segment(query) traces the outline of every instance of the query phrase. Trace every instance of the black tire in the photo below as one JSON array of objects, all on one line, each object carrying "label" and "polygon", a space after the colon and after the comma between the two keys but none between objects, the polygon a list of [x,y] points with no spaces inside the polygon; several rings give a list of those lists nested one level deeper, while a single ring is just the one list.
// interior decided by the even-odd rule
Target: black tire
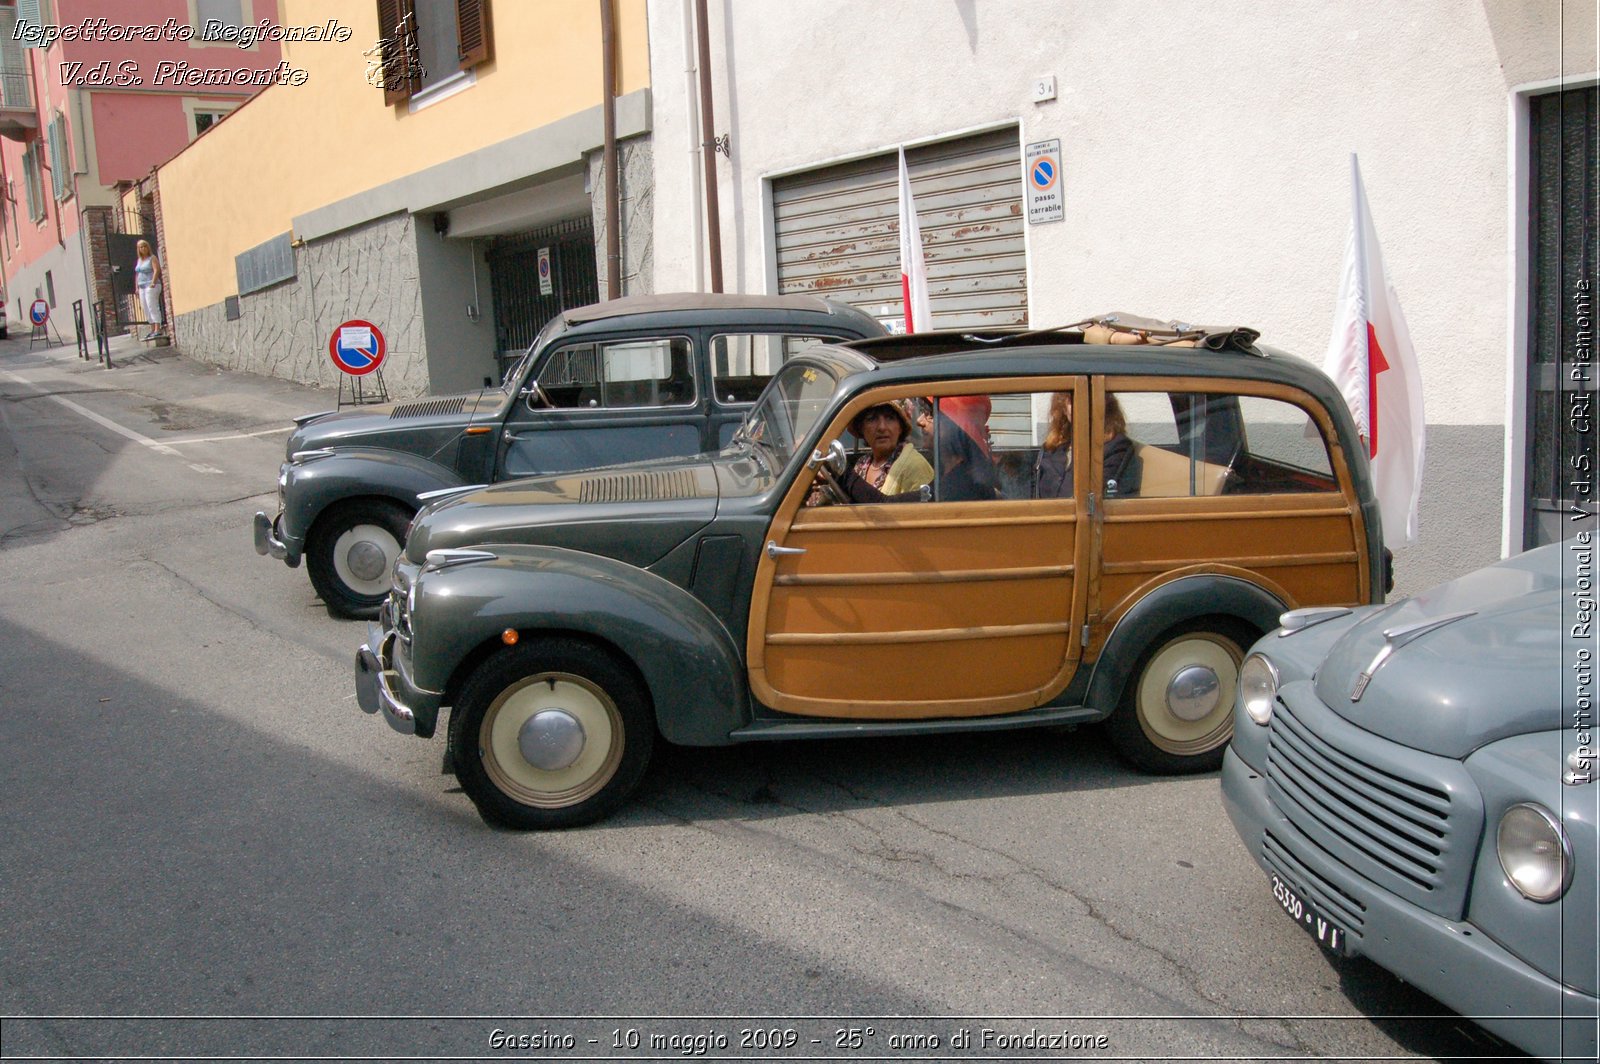
[{"label": "black tire", "polygon": [[[449,732],[450,758],[458,781],[487,823],[519,830],[566,828],[590,823],[611,813],[637,786],[650,760],[656,731],[648,692],[629,665],[599,647],[570,638],[533,639],[493,654],[469,677],[451,710]],[[568,717],[543,733],[525,734],[528,723],[549,710]],[[522,755],[525,741],[557,761],[574,758],[563,765],[539,767]],[[575,719],[581,727],[575,741],[570,723]],[[576,752],[562,742],[576,742]]]},{"label": "black tire", "polygon": [[[1228,617],[1207,617],[1176,626],[1152,641],[1129,676],[1117,709],[1105,723],[1108,739],[1121,756],[1136,767],[1156,774],[1186,774],[1217,770],[1233,731],[1233,711],[1240,667],[1246,650],[1260,634],[1243,622]],[[1173,683],[1187,670],[1202,683],[1186,691],[1174,690]],[[1187,705],[1182,705],[1184,693],[1191,695]]]},{"label": "black tire", "polygon": [[393,500],[368,498],[343,501],[327,508],[314,524],[307,539],[306,562],[312,584],[329,609],[339,616],[355,618],[374,618],[390,587],[392,565],[403,546],[412,513]]}]

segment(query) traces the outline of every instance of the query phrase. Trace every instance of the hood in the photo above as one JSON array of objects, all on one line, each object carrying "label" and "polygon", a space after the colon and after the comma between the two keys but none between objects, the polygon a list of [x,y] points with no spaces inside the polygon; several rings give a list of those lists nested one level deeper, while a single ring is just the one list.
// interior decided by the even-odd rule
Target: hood
[{"label": "hood", "polygon": [[[360,446],[390,447],[402,437],[410,442],[436,435],[441,446],[452,440],[467,426],[475,421],[496,419],[509,397],[498,389],[483,389],[478,391],[446,396],[430,396],[399,402],[362,406],[317,416],[300,426],[291,434],[286,449],[286,458],[299,451],[321,448]],[[415,452],[419,447],[408,445],[402,449]]]},{"label": "hood", "polygon": [[[1577,649],[1570,629],[1576,601],[1562,580],[1563,545],[1557,544],[1493,565],[1377,611],[1353,626],[1334,645],[1315,676],[1317,694],[1333,711],[1363,729],[1415,749],[1462,759],[1478,747],[1510,736],[1562,728],[1570,720],[1575,688],[1565,682]],[[1396,643],[1388,658],[1373,672],[1358,700],[1351,700],[1361,674],[1369,669],[1386,642]],[[1445,622],[1408,640],[1399,629]]]},{"label": "hood", "polygon": [[440,500],[424,508],[414,521],[406,543],[406,557],[420,565],[429,550],[506,543],[557,546],[616,558],[640,567],[647,567],[710,522],[715,515],[719,496],[717,476],[710,456],[658,460],[511,481]]}]

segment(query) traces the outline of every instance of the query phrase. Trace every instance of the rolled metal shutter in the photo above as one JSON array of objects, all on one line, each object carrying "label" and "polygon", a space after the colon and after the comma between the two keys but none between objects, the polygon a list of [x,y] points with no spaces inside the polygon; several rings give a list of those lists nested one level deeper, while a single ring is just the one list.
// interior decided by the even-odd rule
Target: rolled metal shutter
[{"label": "rolled metal shutter", "polygon": [[[949,328],[1027,324],[1027,312],[1020,149],[1017,129],[1009,128],[907,150],[907,165],[922,234],[934,327]],[[898,244],[898,187],[896,154],[890,153],[773,180],[773,195],[779,291],[840,299],[879,319],[903,315]]]}]

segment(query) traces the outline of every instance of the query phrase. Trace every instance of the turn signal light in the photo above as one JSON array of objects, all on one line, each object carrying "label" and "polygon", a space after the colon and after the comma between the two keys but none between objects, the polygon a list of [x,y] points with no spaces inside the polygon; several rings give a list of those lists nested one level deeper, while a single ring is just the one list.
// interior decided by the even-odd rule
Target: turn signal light
[{"label": "turn signal light", "polygon": [[502,643],[508,646],[515,645],[519,639],[519,634],[517,630],[512,628],[506,628],[501,634]]}]

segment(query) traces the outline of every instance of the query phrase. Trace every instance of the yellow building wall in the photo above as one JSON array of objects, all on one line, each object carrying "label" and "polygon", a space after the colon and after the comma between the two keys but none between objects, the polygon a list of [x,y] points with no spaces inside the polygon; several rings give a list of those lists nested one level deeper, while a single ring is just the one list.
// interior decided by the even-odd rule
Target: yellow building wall
[{"label": "yellow building wall", "polygon": [[[492,59],[477,68],[477,84],[410,115],[405,105],[384,105],[382,90],[367,83],[368,51],[380,37],[373,0],[336,5],[308,0],[284,0],[283,26],[319,26],[333,16],[354,32],[348,42],[285,42],[284,62],[307,73],[303,85],[271,85],[158,170],[166,243],[163,260],[175,313],[186,313],[236,294],[234,256],[290,229],[293,217],[599,105],[603,101],[599,4],[574,0],[498,0],[491,8]],[[649,86],[646,0],[616,0],[619,96]],[[220,53],[206,65],[227,65]]]}]

